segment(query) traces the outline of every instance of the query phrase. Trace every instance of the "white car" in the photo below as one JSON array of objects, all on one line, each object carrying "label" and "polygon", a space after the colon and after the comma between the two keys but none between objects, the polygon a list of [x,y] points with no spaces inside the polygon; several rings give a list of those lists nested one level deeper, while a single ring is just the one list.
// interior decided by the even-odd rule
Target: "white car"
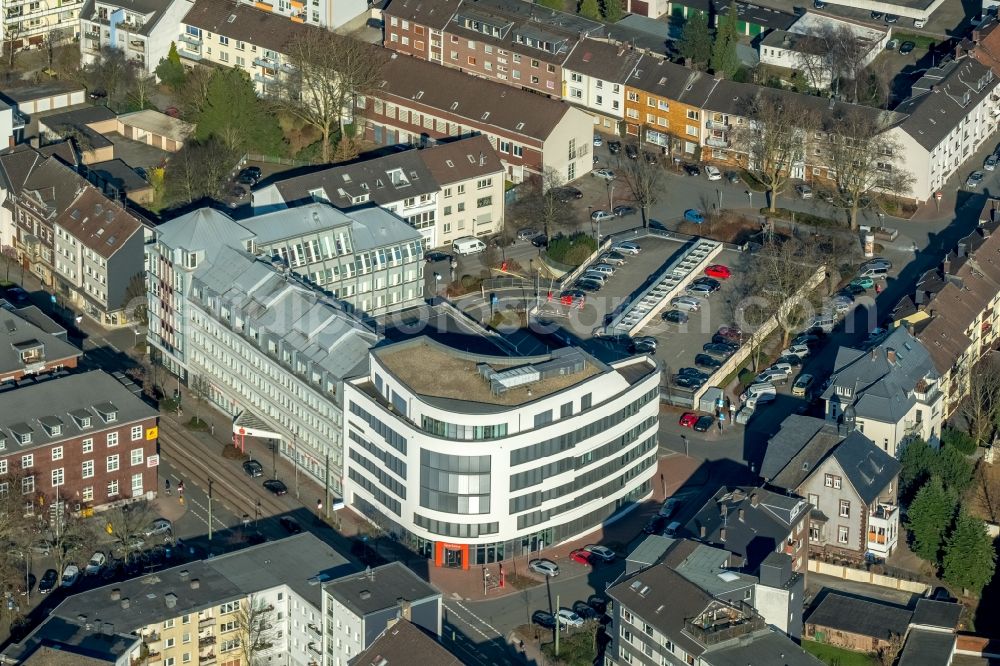
[{"label": "white car", "polygon": [[615,180],[616,176],[613,170],[607,169],[599,169],[592,171],[593,175],[602,179],[609,181]]},{"label": "white car", "polygon": [[780,353],[779,356],[794,355],[803,358],[807,357],[810,353],[809,347],[805,344],[793,344]]},{"label": "white car", "polygon": [[709,181],[717,181],[722,179],[722,175],[719,169],[714,166],[709,165],[705,167],[705,171]]},{"label": "white car", "polygon": [[584,623],[583,618],[570,609],[563,608],[558,611],[556,617],[559,624],[574,627],[582,627]]},{"label": "white car", "polygon": [[591,215],[592,221],[599,222],[607,221],[615,219],[615,215],[604,210],[595,210]]},{"label": "white car", "polygon": [[671,305],[678,309],[694,312],[700,310],[701,302],[698,298],[691,296],[679,296],[671,300]]},{"label": "white car", "polygon": [[172,522],[166,519],[160,518],[153,521],[145,531],[145,536],[148,537],[158,535],[172,533]]},{"label": "white car", "polygon": [[641,247],[636,243],[629,241],[624,241],[615,244],[612,246],[612,250],[623,254],[638,255],[641,251]]},{"label": "white car", "polygon": [[601,545],[587,545],[583,549],[606,562],[612,562],[616,557],[616,553],[609,548]]},{"label": "white car", "polygon": [[595,147],[599,147],[603,145],[603,140],[601,136],[595,134],[593,138],[593,144]]},{"label": "white car", "polygon": [[559,566],[550,560],[544,559],[534,559],[529,562],[529,568],[535,572],[549,577],[553,577],[559,575]]},{"label": "white car", "polygon": [[98,575],[106,565],[107,559],[106,555],[102,552],[95,552],[90,559],[84,570],[85,575],[90,576]]},{"label": "white car", "polygon": [[999,161],[996,155],[990,155],[985,160],[983,168],[987,171],[994,171]]},{"label": "white car", "polygon": [[61,582],[61,587],[71,587],[78,581],[80,574],[79,568],[75,565],[68,565],[64,570],[62,575]]},{"label": "white car", "polygon": [[919,19],[914,19],[914,27],[920,29],[918,28],[923,28],[926,24],[926,20],[918,18]]}]

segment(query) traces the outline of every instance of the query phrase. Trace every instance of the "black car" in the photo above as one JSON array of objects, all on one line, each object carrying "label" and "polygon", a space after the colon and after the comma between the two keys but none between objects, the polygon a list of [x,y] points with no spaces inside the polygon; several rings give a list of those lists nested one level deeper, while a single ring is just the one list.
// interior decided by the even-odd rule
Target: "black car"
[{"label": "black car", "polygon": [[291,534],[296,534],[300,533],[304,530],[297,520],[289,516],[282,516],[279,520],[280,525],[288,532]]},{"label": "black car", "polygon": [[550,613],[542,610],[538,610],[532,614],[532,623],[540,626],[546,629],[555,629],[556,623],[554,616]]},{"label": "black car", "polygon": [[739,344],[731,338],[721,333],[716,333],[712,335],[711,343],[716,344],[722,344],[727,345],[735,349],[739,348]]},{"label": "black car", "polygon": [[800,367],[802,364],[802,359],[798,355],[794,354],[789,354],[778,357],[775,363],[786,363],[793,367]]},{"label": "black car", "polygon": [[627,144],[625,147],[626,156],[630,159],[637,159],[639,152],[637,146],[633,144]]},{"label": "black car", "polygon": [[612,141],[607,144],[610,153],[614,155],[621,153],[622,146],[621,142],[617,141]]},{"label": "black car", "polygon": [[841,291],[849,295],[853,298],[853,296],[865,293],[867,290],[859,284],[849,284]]},{"label": "black car", "polygon": [[916,45],[913,41],[905,41],[900,45],[899,49],[899,53],[904,55],[911,53],[915,49]]},{"label": "black car", "polygon": [[656,514],[655,516],[651,517],[643,529],[643,532],[647,534],[662,534],[667,524],[667,519]]},{"label": "black car", "polygon": [[287,494],[287,488],[284,483],[277,479],[271,479],[263,482],[263,487],[278,496]]},{"label": "black car", "polygon": [[655,353],[657,346],[657,341],[655,337],[649,336],[640,336],[633,340],[630,346],[631,351],[635,353]]},{"label": "black car", "polygon": [[670,310],[662,315],[662,319],[668,322],[682,324],[686,323],[690,320],[688,314],[680,310]]},{"label": "black car", "polygon": [[688,376],[674,376],[674,384],[679,387],[687,389],[698,389],[705,383],[706,379],[700,377]]},{"label": "black car", "polygon": [[258,531],[252,533],[247,536],[247,541],[249,545],[258,545],[264,543],[268,541],[268,537]]},{"label": "black car", "polygon": [[695,164],[684,164],[684,171],[690,176],[701,176],[701,170],[699,166]]},{"label": "black car", "polygon": [[245,473],[252,478],[256,478],[263,475],[263,468],[260,462],[253,459],[243,462],[242,467]]},{"label": "black car", "polygon": [[625,216],[635,214],[637,211],[635,207],[626,205],[620,205],[614,207],[612,211],[614,215],[621,217],[621,216]]},{"label": "black car", "polygon": [[587,292],[598,292],[603,286],[602,284],[596,281],[587,279],[576,280],[573,287],[577,290]]},{"label": "black car", "polygon": [[658,156],[654,153],[648,152],[644,152],[644,158],[646,162],[650,165],[655,166],[659,164],[659,160]]},{"label": "black car", "polygon": [[735,171],[726,172],[725,177],[728,182],[732,184],[739,184],[741,181],[741,177],[739,173]]},{"label": "black car", "polygon": [[872,11],[870,15],[871,19],[881,21],[884,17],[884,13],[879,11]]},{"label": "black car", "polygon": [[607,612],[607,606],[608,602],[605,598],[594,595],[588,598],[587,604],[597,612],[602,615]]},{"label": "black car", "polygon": [[45,594],[51,591],[57,585],[59,576],[57,572],[53,569],[47,569],[44,573],[38,585],[38,592],[41,594]]},{"label": "black car", "polygon": [[721,283],[717,280],[713,278],[707,277],[700,277],[693,280],[692,284],[697,285],[703,285],[711,289],[712,292],[719,290],[721,287]]},{"label": "black car", "polygon": [[539,235],[531,240],[532,245],[537,248],[542,248],[547,247],[548,242],[548,238],[544,235]]},{"label": "black car", "polygon": [[447,261],[451,259],[451,256],[446,253],[438,251],[429,251],[425,253],[424,259],[428,263],[433,263],[443,261]]},{"label": "black car", "polygon": [[708,354],[696,354],[694,361],[697,366],[713,369],[721,367],[722,363],[723,362]]},{"label": "black car", "polygon": [[251,166],[245,168],[240,171],[237,177],[237,182],[245,184],[254,185],[262,178],[262,172],[260,168],[255,166]]},{"label": "black car", "polygon": [[714,418],[708,414],[703,416],[699,417],[692,429],[698,432],[706,432],[710,429],[714,422]]},{"label": "black car", "polygon": [[597,618],[599,614],[597,611],[585,602],[581,601],[577,601],[572,607],[573,612],[580,616],[585,621],[593,620]]},{"label": "black car", "polygon": [[20,287],[15,285],[5,289],[4,296],[7,299],[17,303],[21,303],[28,300],[29,295],[27,291]]},{"label": "black car", "polygon": [[583,195],[582,191],[574,187],[568,186],[554,188],[549,192],[561,203],[567,203],[572,200],[577,199],[581,199]]},{"label": "black car", "polygon": [[703,379],[707,379],[709,375],[703,371],[692,367],[682,367],[676,374],[677,377],[691,377]]},{"label": "black car", "polygon": [[727,357],[733,354],[738,349],[736,346],[729,343],[719,343],[714,342],[710,343],[706,343],[703,347],[704,352],[717,356],[723,356]]}]

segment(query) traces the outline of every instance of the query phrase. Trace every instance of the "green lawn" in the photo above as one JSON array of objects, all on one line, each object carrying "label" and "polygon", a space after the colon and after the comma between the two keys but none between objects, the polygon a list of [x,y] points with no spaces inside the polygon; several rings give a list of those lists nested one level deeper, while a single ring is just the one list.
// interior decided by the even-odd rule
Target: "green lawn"
[{"label": "green lawn", "polygon": [[874,666],[874,662],[867,654],[845,650],[841,648],[810,640],[802,639],[802,648],[830,666]]},{"label": "green lawn", "polygon": [[911,41],[914,42],[917,48],[927,49],[931,46],[937,43],[937,39],[925,35],[921,35],[904,33],[898,33],[894,32],[892,37],[899,40],[900,43],[907,41]]}]

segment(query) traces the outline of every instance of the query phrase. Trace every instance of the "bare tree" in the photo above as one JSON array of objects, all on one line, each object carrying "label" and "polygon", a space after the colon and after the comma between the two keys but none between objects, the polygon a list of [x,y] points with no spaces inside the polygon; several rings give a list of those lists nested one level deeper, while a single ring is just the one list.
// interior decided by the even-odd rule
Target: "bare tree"
[{"label": "bare tree", "polygon": [[873,654],[875,661],[878,666],[893,666],[904,645],[904,636],[890,631],[889,638],[877,648]]},{"label": "bare tree", "polygon": [[273,606],[269,605],[264,598],[256,594],[249,594],[247,599],[241,600],[239,608],[236,614],[237,632],[239,636],[240,648],[246,666],[256,666],[264,661],[264,655],[270,651],[277,634],[275,623],[276,617]]},{"label": "bare tree", "polygon": [[204,108],[208,95],[210,83],[214,69],[197,65],[186,72],[183,84],[178,92],[178,96],[180,109],[185,118],[191,119],[196,118]]},{"label": "bare tree", "polygon": [[75,563],[80,561],[81,556],[86,556],[86,547],[94,542],[94,538],[91,525],[75,513],[67,512],[63,503],[59,502],[52,514],[48,528],[40,540],[46,544],[55,563],[57,571],[62,571],[71,563]]},{"label": "bare tree", "polygon": [[659,164],[647,160],[645,155],[640,155],[634,159],[618,159],[618,168],[621,175],[640,209],[644,229],[649,227],[648,212],[649,208],[655,205],[662,189],[663,179],[663,171]]},{"label": "bare tree", "polygon": [[8,70],[14,70],[16,63],[16,58],[22,49],[21,40],[23,30],[21,21],[15,21],[4,24],[3,28],[4,32],[3,36],[4,40],[3,45],[5,52],[7,66]]},{"label": "bare tree", "polygon": [[127,504],[119,505],[105,511],[102,515],[105,521],[105,529],[113,538],[117,546],[121,548],[125,554],[126,561],[139,550],[136,546],[139,541],[143,539],[149,526],[156,516],[150,504],[144,501]]},{"label": "bare tree", "polygon": [[561,185],[562,181],[557,171],[550,168],[545,170],[541,176],[535,176],[521,185],[522,194],[518,198],[508,209],[505,216],[505,228],[509,226],[511,231],[525,229],[542,227],[542,231],[547,237],[553,234],[557,228],[572,226],[574,210],[568,205],[569,199]]},{"label": "bare tree", "polygon": [[190,375],[188,383],[189,394],[194,404],[194,425],[199,425],[202,421],[200,414],[202,405],[210,401],[211,397],[211,384],[205,375]]},{"label": "bare tree", "polygon": [[786,346],[793,333],[798,332],[806,324],[809,317],[815,310],[815,302],[808,296],[799,296],[800,289],[825,261],[815,250],[815,241],[811,239],[805,240],[793,236],[787,239],[773,238],[765,241],[762,248],[753,255],[753,270],[746,271],[746,279],[742,281],[739,306],[742,310],[741,320],[751,326],[758,328],[772,316],[776,316],[779,329],[782,333],[782,345]]},{"label": "bare tree", "polygon": [[68,36],[66,30],[59,28],[54,28],[47,31],[43,36],[43,43],[42,45],[46,52],[47,60],[47,67],[51,69],[53,65],[57,47],[65,41]]},{"label": "bare tree", "polygon": [[335,128],[344,136],[345,126],[357,107],[357,98],[373,91],[379,84],[384,58],[368,44],[352,37],[339,35],[323,30],[315,29],[307,31],[288,44],[288,56],[292,71],[283,75],[278,90],[278,101],[285,110],[302,121],[316,128],[321,134],[323,162],[329,162],[331,157],[331,138]]},{"label": "bare tree", "polygon": [[836,187],[832,195],[832,204],[847,210],[851,230],[859,226],[858,210],[872,204],[874,193],[878,191],[906,194],[912,189],[913,175],[897,162],[902,149],[899,143],[887,130],[892,125],[889,113],[858,106],[843,107],[825,121],[824,139],[818,141]]},{"label": "bare tree", "polygon": [[777,198],[791,179],[793,166],[804,162],[806,137],[817,124],[817,115],[814,109],[795,95],[764,89],[745,102],[744,115],[748,121],[738,128],[734,138],[747,151],[747,169],[768,189],[770,210],[775,211]]},{"label": "bare tree", "polygon": [[985,512],[985,516],[989,522],[994,523],[1000,522],[1000,490],[991,476],[989,466],[981,460],[977,467],[975,480],[976,486],[976,498],[979,508]]},{"label": "bare tree", "polygon": [[139,272],[132,277],[127,286],[125,295],[126,307],[130,324],[134,325],[145,326],[148,324],[148,298],[144,272]]},{"label": "bare tree", "polygon": [[976,365],[974,372],[970,373],[968,392],[960,406],[960,412],[967,424],[969,434],[978,446],[985,446],[991,443],[1000,417],[1000,363],[991,357],[986,357]]}]

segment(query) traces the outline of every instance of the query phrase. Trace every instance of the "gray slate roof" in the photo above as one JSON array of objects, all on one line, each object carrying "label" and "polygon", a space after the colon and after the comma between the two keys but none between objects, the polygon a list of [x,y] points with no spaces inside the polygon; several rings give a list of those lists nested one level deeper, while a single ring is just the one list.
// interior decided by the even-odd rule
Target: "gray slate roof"
[{"label": "gray slate roof", "polygon": [[[25,451],[101,430],[104,422],[99,413],[116,410],[115,427],[154,417],[159,413],[133,394],[115,378],[103,371],[93,371],[50,378],[28,386],[23,386],[0,393],[0,438],[7,438],[9,450]],[[56,418],[61,426],[60,434],[50,436],[41,423],[42,418],[48,422],[52,418]],[[91,417],[91,426],[82,430],[70,414],[84,412]],[[31,432],[30,444],[20,445],[12,432]]]},{"label": "gray slate roof", "polygon": [[[148,35],[164,15],[171,4],[171,0],[132,0],[127,2],[115,0],[105,0],[105,4],[109,5],[113,8],[125,8],[132,12],[145,15],[145,20],[139,30],[131,29],[135,34]],[[98,22],[108,26],[108,21],[99,17],[94,0],[89,0],[81,10],[80,17],[85,20]],[[172,0],[176,2],[183,2],[186,0]]]},{"label": "gray slate roof", "polygon": [[[888,423],[896,423],[906,415],[917,399],[911,393],[924,378],[936,380],[939,376],[927,349],[903,326],[896,328],[881,344],[869,351],[844,347],[838,349],[830,384],[821,397],[825,400],[835,400],[843,406],[853,405],[857,418],[869,418]],[[851,396],[838,395],[838,387],[850,389]],[[889,350],[894,350],[897,358],[894,362],[889,360]]]},{"label": "gray slate roof", "polygon": [[[804,500],[779,494],[762,488],[744,487],[723,487],[704,505],[682,530],[682,536],[700,540],[743,557],[743,571],[756,575],[760,563],[786,541],[794,527],[808,511],[811,505]],[[744,520],[739,519],[739,511],[744,510]],[[725,540],[722,539],[721,529],[726,529]],[[704,537],[700,537],[702,526],[706,532]]]},{"label": "gray slate roof", "polygon": [[733,556],[727,551],[704,544],[696,543],[694,549],[676,564],[671,563],[675,571],[686,579],[714,596],[719,596],[752,586],[758,582],[758,577],[730,570],[729,563]]},{"label": "gray slate roof", "polygon": [[957,627],[962,611],[962,606],[954,602],[932,600],[932,599],[923,598],[918,600],[913,615],[912,624],[953,630]]},{"label": "gray slate roof", "polygon": [[402,619],[389,627],[366,649],[349,661],[354,666],[409,666],[415,664],[423,666],[462,666],[463,662],[450,652],[434,637],[418,626]]},{"label": "gray slate roof", "polygon": [[911,619],[912,614],[911,610],[870,599],[850,596],[836,592],[828,592],[806,620],[806,624],[886,640],[893,634],[900,636],[905,635]]},{"label": "gray slate roof", "polygon": [[397,606],[400,599],[413,603],[441,595],[439,591],[421,579],[403,564],[399,562],[391,562],[371,570],[370,576],[361,571],[329,582],[324,585],[324,590],[353,612],[360,617]]},{"label": "gray slate roof", "polygon": [[[126,632],[103,626],[88,628],[78,621],[52,616],[45,620],[40,626],[20,643],[8,645],[0,654],[16,663],[23,663],[27,665],[52,666],[70,665],[75,666],[85,666],[114,664],[120,658],[138,647],[140,639]],[[59,655],[70,656],[66,661],[48,661],[49,651],[55,656]]]},{"label": "gray slate roof", "polygon": [[66,342],[64,338],[54,336],[21,316],[21,311],[10,311],[0,308],[0,375],[24,369],[19,350],[27,346],[43,345],[44,362],[49,363],[59,359],[78,358],[83,354],[80,349]]},{"label": "gray slate roof", "polygon": [[712,666],[822,666],[822,662],[807,652],[785,635],[772,630],[756,633],[752,640],[728,641],[710,650],[702,655],[702,662]]},{"label": "gray slate roof", "polygon": [[833,451],[832,456],[838,462],[854,488],[865,503],[870,505],[899,473],[901,468],[900,462],[878,447],[862,433],[856,430],[850,433]]},{"label": "gray slate roof", "polygon": [[923,629],[911,629],[896,666],[940,666],[951,663],[957,640],[955,634]]},{"label": "gray slate roof", "polygon": [[[807,470],[795,485],[778,484],[774,480],[804,448],[818,437],[825,439],[823,431],[831,428],[824,419],[794,414],[788,416],[781,422],[779,431],[768,441],[766,451],[761,466],[760,475],[771,484],[788,489],[795,488],[808,474]],[[836,435],[835,428],[832,435]]]},{"label": "gray slate roof", "polygon": [[384,209],[372,205],[345,212],[324,203],[311,203],[302,206],[274,211],[243,220],[239,223],[255,236],[259,244],[267,244],[277,241],[320,232],[325,230],[349,227],[352,249],[356,253],[408,242],[419,242],[422,238],[419,232],[396,216]]},{"label": "gray slate roof", "polygon": [[[585,74],[602,80],[624,84],[641,58],[641,51],[631,49],[627,46],[591,39],[584,39],[577,45],[563,65],[565,69]],[[622,35],[615,35],[620,39]]]},{"label": "gray slate roof", "polygon": [[924,74],[912,87],[911,97],[897,106],[895,110],[909,115],[899,126],[927,150],[932,150],[954,129],[963,122],[970,109],[977,105],[997,87],[999,81],[995,78],[991,69],[972,58],[962,58],[927,70]]}]

